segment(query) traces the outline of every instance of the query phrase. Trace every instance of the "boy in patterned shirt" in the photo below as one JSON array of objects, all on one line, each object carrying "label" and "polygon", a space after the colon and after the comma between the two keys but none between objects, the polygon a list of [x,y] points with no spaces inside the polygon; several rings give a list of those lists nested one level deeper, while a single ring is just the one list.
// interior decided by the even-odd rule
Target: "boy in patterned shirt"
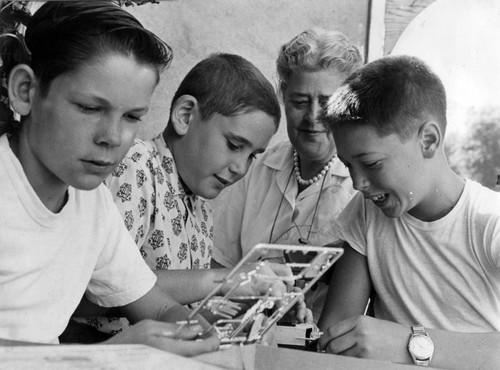
[{"label": "boy in patterned shirt", "polygon": [[[230,269],[210,269],[213,244],[213,227],[212,212],[207,199],[213,199],[226,187],[233,184],[244,176],[256,155],[263,152],[277,130],[281,114],[278,100],[271,84],[255,66],[240,56],[229,54],[214,54],[198,63],[183,79],[172,101],[168,125],[162,134],[150,141],[136,140],[125,158],[106,181],[118,208],[145,261],[156,274],[161,288],[182,304],[191,304],[204,298],[228,273]],[[287,274],[284,266],[275,264],[273,268],[275,274]],[[93,325],[102,330],[103,320],[92,320]]]}]

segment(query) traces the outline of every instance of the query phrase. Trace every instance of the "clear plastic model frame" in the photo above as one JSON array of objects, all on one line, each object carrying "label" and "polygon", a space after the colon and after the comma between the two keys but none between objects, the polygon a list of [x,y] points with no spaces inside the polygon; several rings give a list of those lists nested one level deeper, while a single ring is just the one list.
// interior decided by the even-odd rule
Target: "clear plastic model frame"
[{"label": "clear plastic model frame", "polygon": [[[213,324],[209,330],[216,329],[222,344],[245,344],[258,343],[266,332],[285,315],[337,260],[343,254],[343,249],[335,247],[318,247],[299,245],[258,244],[234,268],[226,277],[200,304],[190,316],[190,320],[194,318],[196,314],[207,311],[214,316]],[[294,289],[288,289],[284,294],[274,295],[271,289],[265,289],[266,293],[260,296],[235,294],[245,290],[245,284],[254,284],[258,276],[260,281],[267,279],[261,271],[267,260],[276,261],[277,258],[292,269],[292,276],[280,276],[271,278],[281,280],[288,285],[294,285]],[[224,284],[231,287],[225,295],[218,295]],[[253,264],[248,261],[261,261]]]}]

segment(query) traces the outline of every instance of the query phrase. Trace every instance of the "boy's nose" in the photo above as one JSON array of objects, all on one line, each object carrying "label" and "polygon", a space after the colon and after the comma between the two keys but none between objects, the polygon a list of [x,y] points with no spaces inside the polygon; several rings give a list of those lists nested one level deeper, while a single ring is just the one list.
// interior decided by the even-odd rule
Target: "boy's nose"
[{"label": "boy's nose", "polygon": [[353,182],[353,188],[357,190],[362,191],[368,188],[369,184],[369,182],[366,176],[360,171],[350,170],[350,174]]},{"label": "boy's nose", "polygon": [[106,145],[112,147],[116,147],[121,145],[123,136],[123,132],[121,124],[119,120],[110,119],[106,120],[102,120],[99,125],[96,135],[96,144]]},{"label": "boy's nose", "polygon": [[245,156],[241,155],[238,158],[233,161],[229,166],[229,168],[230,172],[238,176],[238,179],[244,176],[248,170],[250,164],[250,160]]}]

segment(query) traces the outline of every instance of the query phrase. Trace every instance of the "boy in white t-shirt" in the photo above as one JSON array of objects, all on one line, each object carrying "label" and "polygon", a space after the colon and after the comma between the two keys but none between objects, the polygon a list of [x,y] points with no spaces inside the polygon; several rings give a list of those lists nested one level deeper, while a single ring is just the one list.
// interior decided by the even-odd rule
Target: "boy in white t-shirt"
[{"label": "boy in white t-shirt", "polygon": [[[171,49],[119,6],[107,1],[50,1],[41,6],[28,22],[24,39],[14,34],[3,36],[19,47],[15,52],[2,46],[2,66],[0,80],[7,79],[9,105],[21,118],[18,123],[9,110],[2,110],[0,124],[0,345],[55,344],[86,290],[88,299],[101,306],[116,308],[135,325],[105,342],[145,344],[184,355],[192,355],[217,349],[219,340],[214,333],[203,339],[195,340],[202,329],[200,325],[179,326],[174,322],[187,319],[190,312],[158,287],[155,276],[144,262],[126,229],[108,191],[102,182],[124,156],[136,135],[142,116],[147,112],[151,97],[163,70],[171,60]],[[208,325],[200,316],[200,324]]]},{"label": "boy in white t-shirt", "polygon": [[[319,325],[325,332],[318,345],[332,353],[428,366],[460,369],[500,367],[500,209],[500,195],[471,180],[466,180],[452,171],[445,156],[443,143],[446,126],[446,95],[440,79],[418,58],[404,56],[383,58],[370,63],[351,75],[330,100],[322,120],[332,126],[339,157],[350,171],[354,186],[359,192],[336,221],[335,229],[341,239],[345,241],[345,253],[334,269],[327,300]],[[372,292],[374,317],[362,316],[368,300]]]}]

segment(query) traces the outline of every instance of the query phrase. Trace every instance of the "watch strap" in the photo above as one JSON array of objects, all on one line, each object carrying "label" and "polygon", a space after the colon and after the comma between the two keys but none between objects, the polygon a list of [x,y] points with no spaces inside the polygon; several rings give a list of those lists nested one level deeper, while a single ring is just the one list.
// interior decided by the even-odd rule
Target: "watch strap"
[{"label": "watch strap", "polygon": [[428,335],[425,329],[422,325],[412,325],[411,328],[413,335]]}]

